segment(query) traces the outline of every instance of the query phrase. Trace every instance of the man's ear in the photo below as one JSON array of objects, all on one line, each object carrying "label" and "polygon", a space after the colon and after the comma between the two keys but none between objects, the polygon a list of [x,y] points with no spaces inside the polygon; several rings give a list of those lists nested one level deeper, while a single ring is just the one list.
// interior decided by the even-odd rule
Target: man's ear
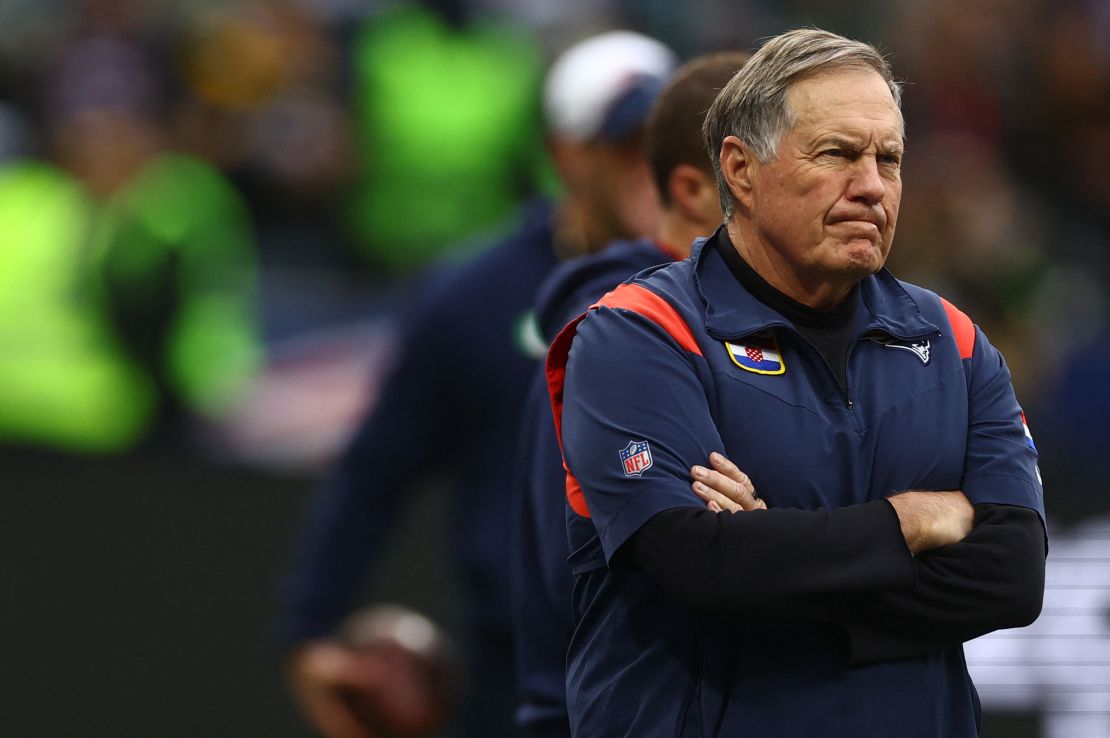
[{"label": "man's ear", "polygon": [[721,222],[722,218],[715,178],[701,168],[688,164],[679,164],[672,169],[667,181],[669,201],[672,207],[676,208],[685,219],[694,223],[707,224],[713,229]]},{"label": "man's ear", "polygon": [[720,155],[720,161],[722,173],[731,193],[736,201],[746,209],[751,209],[753,205],[752,186],[753,178],[759,162],[750,148],[735,136],[728,136],[723,140]]}]

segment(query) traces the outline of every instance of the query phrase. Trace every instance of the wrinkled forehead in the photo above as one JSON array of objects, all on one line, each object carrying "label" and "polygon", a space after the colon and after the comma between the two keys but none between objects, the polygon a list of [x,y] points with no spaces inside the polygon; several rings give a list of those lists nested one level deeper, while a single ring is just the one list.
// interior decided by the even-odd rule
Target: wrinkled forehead
[{"label": "wrinkled forehead", "polygon": [[902,141],[905,134],[904,119],[888,83],[876,70],[863,65],[816,71],[793,80],[787,90],[786,98],[788,118],[793,129],[840,124],[867,128],[884,139],[892,138]]}]

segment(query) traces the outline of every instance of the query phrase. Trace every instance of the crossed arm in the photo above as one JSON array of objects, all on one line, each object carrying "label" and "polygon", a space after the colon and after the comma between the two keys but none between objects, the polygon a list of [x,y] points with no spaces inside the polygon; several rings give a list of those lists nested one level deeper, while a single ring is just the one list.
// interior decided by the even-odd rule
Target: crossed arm
[{"label": "crossed arm", "polygon": [[[992,630],[1029,624],[1039,614],[1044,574],[1043,530],[1037,512],[1012,505],[971,505],[960,491],[910,491],[864,505],[818,514],[809,511],[769,510],[746,475],[727,459],[714,452],[708,467],[694,466],[692,490],[706,503],[707,509],[668,510],[652,519],[630,540],[630,555],[672,595],[699,609],[723,613],[753,611],[776,617],[826,622],[842,641],[848,663],[857,664],[914,656],[975,638]],[[775,561],[775,572],[768,571],[766,561]]]},{"label": "crossed arm", "polygon": [[[706,408],[704,384],[695,362],[647,321],[600,309],[581,322],[568,362],[562,415],[564,458],[585,492],[592,520],[609,563],[629,562],[643,569],[669,594],[696,609],[727,615],[756,612],[779,618],[831,624],[844,639],[853,664],[909,656],[964,641],[995,629],[1025,625],[1039,614],[1044,572],[1044,530],[1034,503],[1040,487],[1031,481],[1032,459],[1014,422],[1019,412],[1002,359],[982,338],[968,386],[970,426],[965,490],[913,491],[831,510],[766,509],[756,499],[749,480],[712,450],[725,447]],[[630,436],[652,441],[654,463],[651,484],[622,476],[610,457]],[[708,508],[690,506],[688,474]],[[688,460],[710,458],[709,466],[690,469]],[[651,403],[624,403],[623,397],[651,397]],[[972,506],[969,499],[1016,502]]]}]

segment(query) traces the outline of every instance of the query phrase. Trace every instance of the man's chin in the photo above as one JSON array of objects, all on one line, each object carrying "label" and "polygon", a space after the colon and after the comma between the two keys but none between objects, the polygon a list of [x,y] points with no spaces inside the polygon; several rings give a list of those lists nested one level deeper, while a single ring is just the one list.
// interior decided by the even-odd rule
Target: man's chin
[{"label": "man's chin", "polygon": [[866,239],[854,239],[842,244],[840,254],[845,271],[857,274],[860,279],[868,275],[878,272],[883,266],[885,262],[885,252],[878,244]]}]

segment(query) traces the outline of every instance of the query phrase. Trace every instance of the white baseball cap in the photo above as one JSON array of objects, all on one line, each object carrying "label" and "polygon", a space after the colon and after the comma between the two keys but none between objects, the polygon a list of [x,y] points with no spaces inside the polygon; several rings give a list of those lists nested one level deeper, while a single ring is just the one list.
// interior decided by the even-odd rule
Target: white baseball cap
[{"label": "white baseball cap", "polygon": [[577,141],[603,140],[616,141],[643,127],[654,101],[677,64],[676,55],[661,42],[638,33],[627,31],[610,31],[581,41],[563,52],[552,65],[545,83],[545,112],[548,130],[552,135]]}]

